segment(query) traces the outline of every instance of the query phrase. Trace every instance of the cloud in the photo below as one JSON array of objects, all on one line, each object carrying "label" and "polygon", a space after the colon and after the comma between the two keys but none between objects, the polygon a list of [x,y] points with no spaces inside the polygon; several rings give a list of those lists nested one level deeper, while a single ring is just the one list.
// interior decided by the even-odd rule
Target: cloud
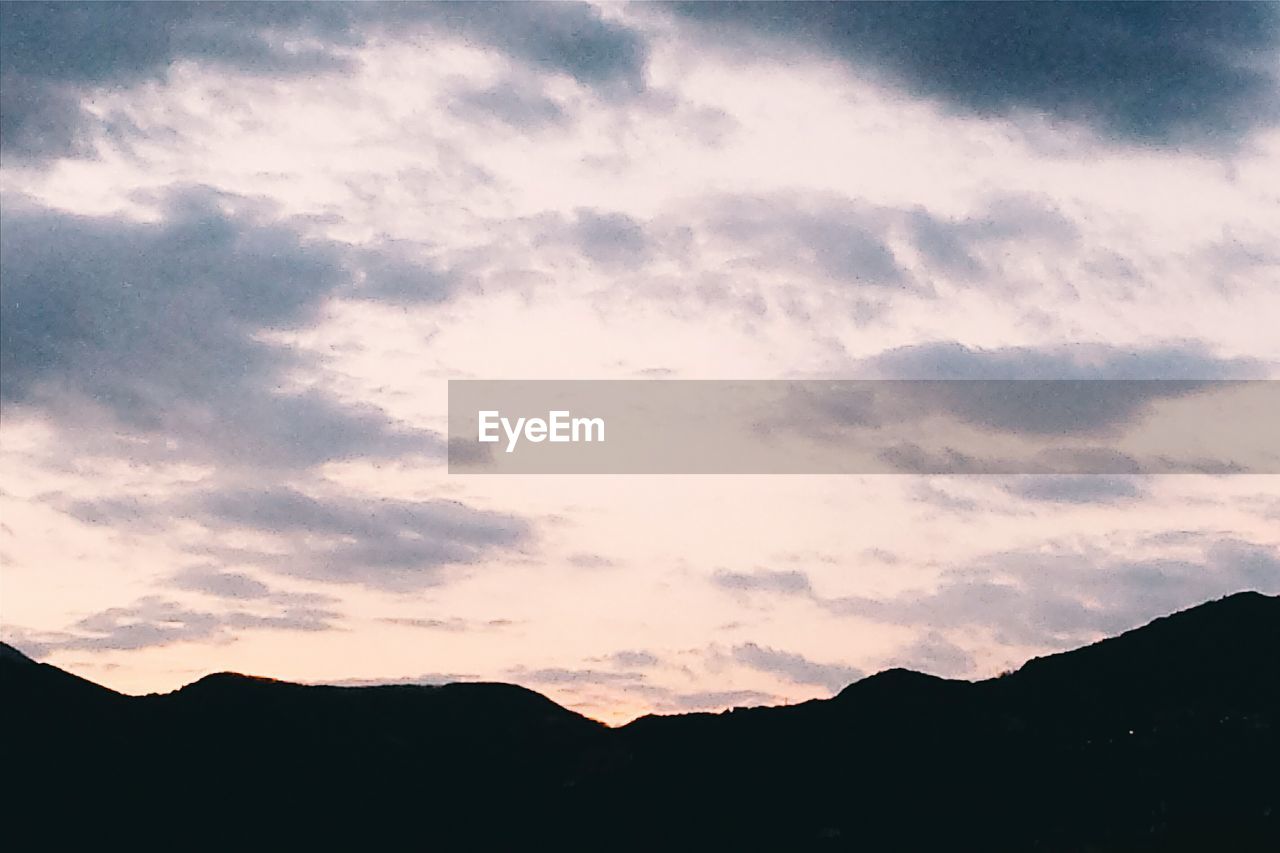
[{"label": "cloud", "polygon": [[[923,412],[944,413],[964,423],[988,429],[1041,437],[1104,435],[1139,418],[1156,401],[1191,396],[1210,387],[1213,380],[1258,378],[1267,375],[1267,365],[1255,359],[1218,357],[1199,341],[1179,341],[1138,349],[1099,344],[1035,347],[971,348],[956,342],[935,342],[899,347],[862,361],[860,370],[867,375],[891,379],[976,380],[982,381],[902,383],[891,386],[890,407],[872,399],[872,422],[896,406],[917,417]],[[1105,457],[1106,448],[1094,448],[1094,458],[1061,456],[1057,461],[1083,469],[1095,466],[1107,471],[1138,469],[1140,461]],[[982,460],[957,459],[956,471],[978,470]],[[924,459],[917,470],[946,470]],[[904,466],[911,471],[911,460],[903,459]]]},{"label": "cloud", "polygon": [[972,671],[976,662],[972,655],[937,631],[927,631],[914,641],[900,650],[888,663],[889,666],[909,668],[942,677],[953,678],[963,676]]},{"label": "cloud", "polygon": [[169,579],[168,584],[179,589],[205,593],[219,598],[242,599],[262,599],[268,597],[271,593],[270,587],[258,580],[243,573],[219,570],[215,567],[190,567],[175,574]]},{"label": "cloud", "polygon": [[1231,144],[1258,127],[1275,123],[1278,113],[1273,57],[1277,47],[1280,15],[1268,4],[1230,3],[1186,3],[1173,6],[1143,3],[925,3],[820,3],[672,3],[677,16],[695,23],[694,36],[758,53],[762,45],[776,45],[788,58],[799,52],[836,57],[860,72],[884,78],[912,92],[981,115],[1008,115],[1026,111],[1085,123],[1101,134],[1126,142],[1166,144]]},{"label": "cloud", "polygon": [[1262,378],[1267,375],[1268,364],[1252,358],[1226,358],[1215,355],[1202,341],[1182,340],[1138,348],[1096,343],[1045,346],[971,347],[956,341],[934,341],[897,347],[863,360],[859,365],[862,373],[870,377],[890,379],[1043,380],[1201,380]]},{"label": "cloud", "polygon": [[466,121],[495,123],[510,130],[534,132],[550,127],[562,126],[568,120],[568,115],[560,103],[544,94],[527,80],[513,78],[494,85],[483,87],[463,87],[453,93],[450,105],[453,114]]},{"label": "cloud", "polygon": [[[163,500],[111,499],[72,502],[64,508],[72,516],[86,523],[164,532],[179,522],[200,524],[210,541],[200,549],[215,557],[248,563],[276,573],[330,583],[349,583],[391,591],[407,591],[441,584],[443,567],[471,564],[524,543],[530,538],[530,528],[523,519],[502,513],[478,510],[450,500],[409,501],[327,494],[311,495],[286,486],[209,488]],[[225,543],[238,540],[246,531],[270,538],[274,546],[260,550]],[[205,579],[206,586],[222,583]]]},{"label": "cloud", "polygon": [[1012,496],[1030,501],[1065,504],[1113,504],[1131,501],[1144,497],[1145,491],[1140,480],[1136,478],[1099,475],[1020,477],[1003,485],[1003,489]]},{"label": "cloud", "polygon": [[173,63],[186,60],[261,76],[276,76],[342,68],[346,60],[338,49],[351,47],[348,16],[340,4],[241,4],[219,7],[208,4],[62,3],[4,4],[0,13],[0,78],[5,99],[0,112],[0,142],[7,156],[36,161],[63,156],[86,156],[92,152],[91,139],[96,120],[82,105],[94,88],[124,88],[162,77]]},{"label": "cloud", "polygon": [[[889,299],[935,299],[944,287],[997,287],[1007,280],[1009,260],[1034,253],[1037,258],[1071,254],[1080,250],[1079,228],[1047,198],[1031,195],[987,194],[967,216],[946,216],[921,208],[877,205],[831,192],[777,191],[759,194],[716,194],[690,204],[681,215],[639,223],[648,250],[634,261],[674,260],[682,268],[696,261],[704,272],[690,292],[706,302],[725,301],[725,289],[747,309],[773,305],[791,315],[806,313],[815,295],[857,306],[862,313],[884,307]],[[669,284],[655,295],[669,300]]]},{"label": "cloud", "polygon": [[615,561],[602,555],[586,552],[573,553],[567,558],[567,562],[574,567],[588,569],[596,569],[612,567],[616,565]]},{"label": "cloud", "polygon": [[291,606],[264,613],[240,609],[223,611],[197,610],[164,597],[146,596],[127,606],[110,608],[81,619],[67,631],[49,634],[25,633],[21,642],[33,656],[43,657],[53,652],[74,650],[95,651],[132,650],[161,647],[183,642],[226,643],[245,632],[262,630],[316,632],[336,629],[340,615],[334,611],[317,607]]},{"label": "cloud", "polygon": [[638,32],[616,21],[604,19],[596,8],[586,3],[573,2],[560,4],[469,3],[465,4],[392,4],[392,14],[421,19],[436,29],[479,41],[535,69],[568,76],[583,85],[616,96],[634,95],[644,91],[648,46]]},{"label": "cloud", "polygon": [[[1103,549],[1056,545],[1000,552],[945,572],[934,589],[907,592],[887,599],[858,596],[823,597],[814,592],[807,576],[800,572],[735,575],[723,582],[724,572],[712,577],[717,586],[734,592],[745,590],[785,597],[802,595],[836,616],[862,618],[891,625],[916,626],[934,632],[977,629],[991,632],[999,643],[1046,648],[1064,648],[1128,630],[1157,617],[1242,590],[1280,593],[1280,551],[1274,545],[1188,532],[1173,545],[1200,550],[1198,555],[1124,557]],[[807,661],[750,645],[734,648],[733,658],[743,663],[792,668],[804,674]],[[936,664],[959,663],[959,656],[935,641]],[[927,660],[924,644],[916,649],[916,662]],[[904,665],[914,665],[906,649],[900,653]]]},{"label": "cloud", "polygon": [[502,619],[480,620],[469,620],[456,617],[442,618],[391,618],[379,619],[383,623],[423,630],[440,631],[455,633],[462,633],[480,630],[490,630],[510,627],[513,623],[509,620]]},{"label": "cloud", "polygon": [[[1241,447],[1237,456],[1225,445],[1215,448],[1221,460],[1177,437],[1182,432],[1211,429],[1232,404],[1244,411],[1269,394],[1269,385],[1236,386],[1224,381],[1267,376],[1268,365],[1255,359],[1217,357],[1198,341],[1181,341],[1139,349],[1094,345],[975,349],[956,342],[936,342],[899,347],[855,362],[852,367],[865,380],[789,385],[786,404],[756,422],[756,429],[769,435],[793,433],[829,448],[831,453],[871,452],[888,469],[914,473],[1040,473],[1126,474],[1147,471],[1192,471],[1269,470],[1269,446]],[[1145,422],[1148,433],[1124,444],[1129,432],[1161,402],[1182,400],[1180,407],[1163,410],[1163,418]]]},{"label": "cloud", "polygon": [[745,255],[738,258],[749,266],[790,271],[800,270],[845,285],[877,288],[914,289],[918,286],[910,280],[885,238],[886,218],[883,211],[836,197],[779,195],[754,197],[741,196],[716,201],[703,228]]},{"label": "cloud", "polygon": [[649,240],[641,224],[625,214],[584,209],[578,209],[572,228],[572,239],[580,253],[594,263],[607,267],[633,266],[644,262],[650,254]]},{"label": "cloud", "polygon": [[617,284],[625,284],[625,292],[660,302],[669,310],[676,300],[697,310],[696,316],[733,307],[755,320],[772,311],[792,323],[822,313],[853,311],[859,318],[891,306],[895,300],[938,298],[946,288],[1009,288],[1008,265],[1031,255],[1037,263],[1081,250],[1078,227],[1047,198],[1032,195],[986,194],[966,216],[944,216],[921,208],[876,205],[831,192],[779,191],[758,194],[714,193],[678,203],[654,216],[642,217],[601,207],[578,207],[570,213],[550,211],[489,225],[502,236],[491,242],[502,262],[489,265],[494,280],[518,267],[552,282],[588,266],[608,274],[615,287],[599,292],[603,299],[617,299]]},{"label": "cloud", "polygon": [[858,668],[840,664],[825,664],[812,661],[801,655],[760,646],[754,643],[747,643],[733,647],[732,657],[738,663],[751,669],[775,675],[795,684],[824,686],[834,692],[863,677],[865,673]]},{"label": "cloud", "polygon": [[771,694],[755,690],[726,690],[692,691],[686,692],[664,689],[656,689],[649,694],[654,703],[654,712],[720,711],[724,709],[768,705],[776,702],[777,697]]},{"label": "cloud", "polygon": [[608,704],[612,707],[619,696],[643,698],[657,712],[719,711],[732,707],[768,704],[776,700],[775,695],[751,689],[703,690],[685,691],[668,686],[650,683],[647,674],[633,669],[623,671],[592,668],[531,668],[516,666],[506,671],[506,677],[517,683],[542,687],[554,687],[560,693],[596,700],[602,695],[609,697]]},{"label": "cloud", "polygon": [[763,591],[791,595],[810,595],[812,591],[809,579],[805,573],[793,570],[780,571],[759,569],[749,572],[739,572],[717,571],[712,577],[712,582],[723,589],[742,592]]},{"label": "cloud", "polygon": [[419,686],[424,687],[434,687],[454,683],[480,680],[479,675],[472,673],[435,672],[419,674],[415,676],[359,678],[348,678],[310,683],[320,686],[349,687]]},{"label": "cloud", "polygon": [[375,296],[384,267],[369,264],[371,250],[305,236],[294,224],[276,219],[259,203],[198,188],[170,191],[158,223],[78,216],[6,199],[0,251],[0,361],[5,379],[1,393],[6,404],[39,410],[101,444],[120,432],[130,437],[100,450],[259,467],[305,467],[336,459],[441,452],[439,436],[395,423],[374,406],[341,402],[318,389],[291,388],[291,377],[311,364],[300,351],[265,341],[263,335],[309,325],[329,299]]},{"label": "cloud", "polygon": [[339,245],[335,247],[346,256],[354,284],[349,290],[340,294],[348,298],[400,306],[435,305],[447,301],[459,291],[461,282],[457,271],[443,268],[438,260],[421,247],[401,241],[385,241],[358,248]]},{"label": "cloud", "polygon": [[1226,538],[1206,543],[1199,558],[1162,557],[1126,558],[1082,550],[1059,548],[1004,552],[947,573],[934,590],[905,593],[885,600],[854,596],[823,600],[822,605],[834,614],[939,630],[976,628],[990,630],[999,643],[1049,648],[1063,648],[1127,630],[1168,613],[1243,590],[1280,592],[1280,552],[1273,546]]},{"label": "cloud", "polygon": [[267,3],[263,4],[5,3],[0,9],[0,74],[4,96],[0,117],[0,142],[7,157],[35,163],[58,157],[90,155],[98,121],[83,105],[96,88],[123,88],[163,78],[176,62],[194,63],[219,71],[269,78],[348,70],[356,60],[356,51],[373,40],[428,38],[463,41],[500,54],[525,71],[565,76],[607,98],[626,98],[644,92],[648,47],[639,34],[619,22],[604,19],[596,8],[584,3],[536,4]]},{"label": "cloud", "polygon": [[521,263],[555,272],[570,267],[591,266],[614,275],[638,272],[658,262],[679,258],[686,248],[692,231],[683,223],[664,219],[641,220],[622,212],[603,208],[579,207],[568,213],[548,211],[526,219],[510,221],[510,233],[500,244],[505,248],[516,247],[527,254]]},{"label": "cloud", "polygon": [[517,682],[541,685],[596,685],[637,684],[644,680],[644,674],[635,672],[587,669],[550,668],[529,669],[521,665],[508,670],[508,675]]},{"label": "cloud", "polygon": [[[1148,478],[1138,475],[1075,474],[1030,474],[1012,477],[993,477],[965,481],[978,488],[959,493],[951,489],[963,483],[958,480],[944,480],[945,487],[932,481],[917,482],[910,489],[910,500],[940,511],[964,515],[979,514],[988,517],[1020,515],[1027,516],[1034,514],[1034,509],[1026,505],[1043,503],[1059,506],[1111,506],[1135,503],[1149,497]],[[1011,504],[992,494],[993,489],[1023,503]]]},{"label": "cloud", "polygon": [[616,652],[609,656],[609,660],[616,666],[621,668],[638,669],[656,666],[660,662],[658,657],[651,652],[640,650],[624,650]]},{"label": "cloud", "polygon": [[997,511],[990,503],[980,502],[972,497],[955,493],[937,485],[930,479],[925,479],[913,485],[909,496],[913,502],[924,504],[941,511],[957,514],[967,514],[979,512],[987,514]]},{"label": "cloud", "polygon": [[1015,243],[1022,248],[1050,246],[1070,250],[1079,240],[1079,228],[1044,198],[1017,195],[989,198],[983,209],[968,217],[944,217],[920,208],[905,212],[905,230],[913,245],[931,269],[947,274],[958,280],[971,280],[999,269],[1001,261]]}]

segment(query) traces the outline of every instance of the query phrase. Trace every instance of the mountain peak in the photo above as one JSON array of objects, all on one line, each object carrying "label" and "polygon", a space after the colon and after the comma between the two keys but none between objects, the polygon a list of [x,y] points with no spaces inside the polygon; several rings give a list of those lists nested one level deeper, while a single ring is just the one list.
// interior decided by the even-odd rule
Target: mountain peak
[{"label": "mountain peak", "polygon": [[1252,661],[1257,653],[1270,653],[1280,635],[1280,596],[1268,595],[1253,591],[1242,591],[1158,618],[1141,626],[1078,649],[1032,659],[1019,669],[1018,674],[1067,661],[1094,663],[1105,656],[1117,660],[1126,658],[1139,665],[1143,656],[1155,659],[1176,658],[1179,667],[1201,659],[1209,666],[1219,666],[1221,661],[1209,661],[1207,657]]},{"label": "mountain peak", "polygon": [[23,664],[38,665],[37,662],[16,648],[5,642],[0,642],[0,661],[8,663],[18,663]]},{"label": "mountain peak", "polygon": [[[1278,597],[1240,593],[1185,611],[1092,646],[1035,661],[1010,676],[971,684],[895,668],[858,681],[832,699],[738,713],[651,716],[612,730],[516,685],[468,683],[439,686],[309,686],[221,671],[169,694],[131,697],[111,693],[5,647],[5,683],[6,725],[23,735],[0,740],[8,778],[41,798],[71,778],[102,781],[82,786],[78,812],[98,810],[91,825],[102,826],[139,802],[151,803],[161,830],[178,838],[205,819],[209,801],[240,814],[261,811],[294,847],[307,830],[331,846],[336,826],[374,847],[421,842],[425,814],[440,846],[505,849],[552,841],[567,849],[595,849],[625,826],[635,849],[655,848],[677,836],[706,849],[1098,850],[1107,853],[1140,849],[1273,849],[1275,792],[1256,783],[1276,765],[1274,730],[1280,718],[1280,612]],[[389,843],[367,843],[373,831],[386,831]],[[1007,819],[988,820],[993,802]]]}]

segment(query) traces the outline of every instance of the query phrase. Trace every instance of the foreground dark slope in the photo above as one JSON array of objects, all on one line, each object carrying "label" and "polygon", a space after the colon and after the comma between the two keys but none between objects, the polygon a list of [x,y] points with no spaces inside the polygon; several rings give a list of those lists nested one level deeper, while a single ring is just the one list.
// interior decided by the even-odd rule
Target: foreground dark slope
[{"label": "foreground dark slope", "polygon": [[4,648],[0,663],[4,708],[3,777],[9,834],[36,831],[53,848],[88,833],[145,846],[306,842],[375,846],[402,839],[415,848],[514,847],[549,841],[563,848],[959,850],[1280,850],[1280,663],[1280,599],[1244,593],[1195,608],[1083,649],[1032,661],[1014,674],[980,683],[948,681],[902,670],[887,671],[849,686],[834,699],[787,707],[647,718],[611,731],[524,688],[495,684],[358,688],[310,687],[228,674],[211,676],[168,695],[127,698]]}]

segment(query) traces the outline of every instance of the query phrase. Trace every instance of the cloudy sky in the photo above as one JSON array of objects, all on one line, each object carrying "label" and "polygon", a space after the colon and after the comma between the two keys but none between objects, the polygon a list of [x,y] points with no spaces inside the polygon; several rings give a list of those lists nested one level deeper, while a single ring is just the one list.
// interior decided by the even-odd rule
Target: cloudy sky
[{"label": "cloudy sky", "polygon": [[0,38],[0,284],[0,571],[4,638],[30,654],[129,693],[168,690],[216,669],[343,683],[480,679],[520,682],[599,719],[826,696],[863,674],[899,664],[946,676],[980,677],[1240,588],[1280,592],[1280,476],[1052,477],[466,477],[445,473],[446,383],[449,378],[1278,378],[1280,358],[1280,17],[1274,4],[546,5],[3,4]]}]

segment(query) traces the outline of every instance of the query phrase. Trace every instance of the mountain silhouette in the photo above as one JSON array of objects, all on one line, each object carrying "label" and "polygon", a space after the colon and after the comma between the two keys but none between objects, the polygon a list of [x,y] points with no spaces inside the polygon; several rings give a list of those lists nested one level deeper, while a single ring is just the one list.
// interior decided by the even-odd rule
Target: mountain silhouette
[{"label": "mountain silhouette", "polygon": [[482,683],[357,687],[312,686],[221,672],[165,695],[125,696],[0,647],[5,836],[24,842],[8,849],[56,849],[117,842],[133,847],[504,849],[722,849],[908,851],[1243,851],[1280,850],[1280,598],[1240,592],[1080,649],[1033,660],[1014,673],[979,682],[955,681],[895,668],[858,681],[830,699],[725,712],[644,717],[610,729],[523,687]]}]

